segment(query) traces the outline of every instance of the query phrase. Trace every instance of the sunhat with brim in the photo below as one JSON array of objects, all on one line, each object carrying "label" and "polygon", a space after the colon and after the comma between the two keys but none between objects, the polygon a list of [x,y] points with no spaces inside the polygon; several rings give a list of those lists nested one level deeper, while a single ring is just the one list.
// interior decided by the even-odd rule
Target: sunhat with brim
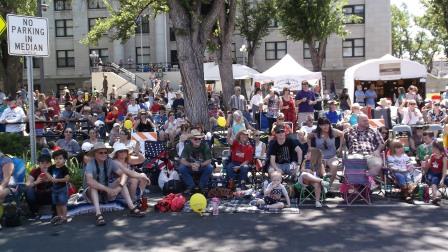
[{"label": "sunhat with brim", "polygon": [[383,107],[389,106],[388,105],[388,99],[386,98],[380,98],[379,102],[377,102],[377,104]]},{"label": "sunhat with brim", "polygon": [[114,149],[110,147],[105,145],[104,143],[100,142],[96,143],[95,143],[91,150],[86,154],[89,156],[93,156],[97,150],[105,149],[109,155],[113,150]]},{"label": "sunhat with brim", "polygon": [[193,129],[190,134],[190,139],[193,138],[204,138],[204,134],[199,131],[200,130]]},{"label": "sunhat with brim", "polygon": [[113,150],[111,154],[110,155],[111,158],[114,158],[116,154],[116,153],[121,151],[126,150],[128,153],[129,155],[130,150],[131,149],[127,148],[125,144],[121,143],[118,143],[114,144]]}]

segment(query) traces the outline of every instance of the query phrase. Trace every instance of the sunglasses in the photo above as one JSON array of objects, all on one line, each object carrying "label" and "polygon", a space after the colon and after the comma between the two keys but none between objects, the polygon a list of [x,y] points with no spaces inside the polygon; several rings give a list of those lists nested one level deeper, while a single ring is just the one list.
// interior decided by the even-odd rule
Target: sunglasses
[{"label": "sunglasses", "polygon": [[254,135],[254,137],[260,137],[260,135]]},{"label": "sunglasses", "polygon": [[100,151],[102,152],[97,152],[97,154],[103,155],[108,154],[107,151]]},{"label": "sunglasses", "polygon": [[193,140],[198,141],[202,140],[202,138],[193,138]]},{"label": "sunglasses", "polygon": [[277,120],[285,120],[285,118],[277,118]]},{"label": "sunglasses", "polygon": [[67,131],[64,133],[70,134],[73,132],[71,131]]},{"label": "sunglasses", "polygon": [[409,103],[409,105],[416,105],[416,103]]}]

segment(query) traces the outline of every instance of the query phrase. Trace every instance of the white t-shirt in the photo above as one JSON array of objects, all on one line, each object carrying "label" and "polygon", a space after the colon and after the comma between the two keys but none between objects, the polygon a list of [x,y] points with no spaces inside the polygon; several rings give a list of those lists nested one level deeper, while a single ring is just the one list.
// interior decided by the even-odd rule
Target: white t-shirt
[{"label": "white t-shirt", "polygon": [[136,104],[135,105],[129,104],[128,107],[128,113],[131,113],[133,115],[137,115],[140,108],[140,106]]}]

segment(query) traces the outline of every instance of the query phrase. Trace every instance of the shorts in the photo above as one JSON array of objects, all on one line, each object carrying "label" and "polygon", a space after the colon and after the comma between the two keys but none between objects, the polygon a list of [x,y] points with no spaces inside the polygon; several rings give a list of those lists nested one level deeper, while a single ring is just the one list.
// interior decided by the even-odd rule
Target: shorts
[{"label": "shorts", "polygon": [[282,173],[287,175],[291,175],[292,170],[291,169],[291,165],[290,163],[278,164],[277,162],[277,167],[279,167],[279,168],[282,172]]},{"label": "shorts", "polygon": [[270,197],[266,196],[263,198],[263,199],[266,205],[270,205],[280,202],[280,200],[276,200]]},{"label": "shorts", "polygon": [[[442,178],[442,173],[438,174],[433,174],[435,173],[428,172],[426,176],[426,180],[429,185],[439,185]],[[444,184],[448,186],[448,177],[446,177],[444,183]]]},{"label": "shorts", "polygon": [[66,205],[68,201],[68,187],[67,186],[57,189],[52,189],[52,203],[55,205]]}]

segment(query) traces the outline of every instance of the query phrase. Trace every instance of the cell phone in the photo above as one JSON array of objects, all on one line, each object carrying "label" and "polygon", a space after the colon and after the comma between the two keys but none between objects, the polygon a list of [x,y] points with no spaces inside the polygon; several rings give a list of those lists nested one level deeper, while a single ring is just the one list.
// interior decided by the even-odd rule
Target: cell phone
[{"label": "cell phone", "polygon": [[42,178],[46,177],[46,174],[42,172],[42,173],[38,176]]}]

